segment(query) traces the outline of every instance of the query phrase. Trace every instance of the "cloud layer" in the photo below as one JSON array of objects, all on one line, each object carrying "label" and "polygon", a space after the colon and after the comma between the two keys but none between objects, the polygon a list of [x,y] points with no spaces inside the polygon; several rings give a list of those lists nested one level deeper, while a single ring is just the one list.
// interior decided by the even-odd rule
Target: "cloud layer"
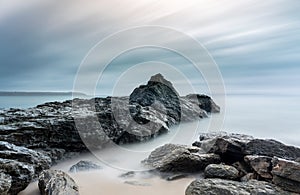
[{"label": "cloud layer", "polygon": [[[233,92],[243,89],[263,91],[264,90],[282,90],[292,92],[299,91],[298,87],[300,68],[299,63],[300,59],[300,15],[299,11],[300,3],[296,0],[269,0],[265,1],[251,0],[239,1],[229,0],[219,1],[215,0],[175,1],[144,0],[138,1],[131,0],[125,1],[118,0],[106,1],[63,0],[59,2],[31,0],[24,2],[9,0],[11,1],[0,1],[0,90],[18,90],[57,91],[72,90],[74,80],[78,67],[88,51],[98,42],[111,34],[126,28],[143,25],[157,25],[170,27],[183,32],[195,38],[207,48],[219,66],[224,78],[228,91]],[[168,53],[151,50],[141,52],[120,58],[111,69],[107,71],[107,75],[118,75],[123,68],[118,68],[127,63],[143,62],[147,60],[166,61],[180,66],[178,57]],[[184,75],[192,80],[197,80],[197,76],[187,69]],[[95,72],[91,70],[85,74],[87,78]],[[103,88],[108,89],[112,84],[108,82]],[[169,41],[175,41],[170,37]],[[119,47],[117,44],[111,47]]]}]

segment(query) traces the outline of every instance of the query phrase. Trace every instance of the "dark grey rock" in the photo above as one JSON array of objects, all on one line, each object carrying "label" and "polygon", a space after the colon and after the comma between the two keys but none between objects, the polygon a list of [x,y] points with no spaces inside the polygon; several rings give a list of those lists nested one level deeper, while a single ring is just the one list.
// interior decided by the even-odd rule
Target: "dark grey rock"
[{"label": "dark grey rock", "polygon": [[5,159],[9,159],[18,161],[33,166],[35,175],[36,177],[42,170],[46,169],[49,169],[52,163],[50,157],[40,152],[35,151],[24,147],[16,146],[7,142],[1,141],[0,142],[0,158]]},{"label": "dark grey rock", "polygon": [[196,147],[190,147],[182,145],[167,144],[156,149],[150,154],[148,158],[143,161],[144,164],[149,166],[162,172],[195,172],[203,170],[208,165],[214,163],[220,163],[220,157],[216,154],[208,153],[210,154],[205,154],[200,148]]},{"label": "dark grey rock", "polygon": [[7,195],[11,187],[12,181],[12,177],[9,175],[2,172],[0,172],[0,194],[3,195]]},{"label": "dark grey rock", "polygon": [[272,162],[271,164],[272,158],[270,157],[264,156],[252,155],[248,155],[244,157],[245,160],[260,177],[267,179],[272,179],[272,173],[271,175],[272,166]]},{"label": "dark grey rock", "polygon": [[241,178],[241,182],[247,182],[253,179],[259,180],[258,179],[258,175],[255,173],[248,173]]},{"label": "dark grey rock", "polygon": [[239,176],[240,178],[246,175],[251,172],[251,168],[252,169],[248,164],[243,161],[239,161],[232,164],[232,166],[236,168],[239,172]]},{"label": "dark grey rock", "polygon": [[91,161],[82,160],[80,161],[74,165],[70,167],[69,172],[75,173],[73,172],[88,171],[101,169],[103,168],[99,165]]},{"label": "dark grey rock", "polygon": [[189,175],[181,173],[180,173],[175,174],[171,175],[166,178],[167,181],[171,181],[180,179],[185,178]]},{"label": "dark grey rock", "polygon": [[224,179],[235,180],[239,178],[239,171],[235,168],[232,166],[220,164],[211,164],[207,166],[204,171],[205,178],[219,178]]},{"label": "dark grey rock", "polygon": [[34,167],[31,165],[14,160],[8,159],[1,159],[0,157],[0,169],[3,174],[11,176],[11,186],[9,190],[9,194],[16,194],[21,191],[25,189],[31,181],[33,177],[34,173]]},{"label": "dark grey rock", "polygon": [[272,161],[273,167],[272,171],[273,177],[273,181],[275,184],[288,191],[297,192],[295,193],[300,193],[300,163],[283,159],[278,158],[274,158]]},{"label": "dark grey rock", "polygon": [[256,195],[260,194],[269,195],[276,195],[280,194],[282,195],[286,195],[290,194],[289,192],[285,192],[278,188],[274,185],[266,182],[254,180],[250,180],[249,182],[240,182],[228,180],[216,179],[200,179],[192,182],[187,188],[185,192],[186,195]]},{"label": "dark grey rock", "polygon": [[39,177],[38,185],[41,193],[41,195],[79,195],[78,186],[75,182],[69,175],[62,171],[56,170],[44,170]]},{"label": "dark grey rock", "polygon": [[124,173],[119,176],[122,178],[130,178],[134,177],[136,173],[134,171],[131,171]]},{"label": "dark grey rock", "polygon": [[272,157],[274,156],[290,160],[296,160],[300,155],[300,148],[297,148],[293,146],[288,146],[278,141],[270,139],[254,139],[247,143],[244,149],[244,153],[247,155],[259,155]]},{"label": "dark grey rock", "polygon": [[215,153],[220,155],[223,161],[229,163],[233,163],[237,161],[244,161],[244,156],[249,155],[256,155],[272,157],[275,156],[282,158],[293,160],[300,156],[300,149],[293,146],[288,146],[284,144],[274,140],[264,139],[256,139],[251,136],[239,134],[231,134],[223,132],[218,132],[214,133],[208,133],[200,135],[201,147],[204,150],[211,153]]}]

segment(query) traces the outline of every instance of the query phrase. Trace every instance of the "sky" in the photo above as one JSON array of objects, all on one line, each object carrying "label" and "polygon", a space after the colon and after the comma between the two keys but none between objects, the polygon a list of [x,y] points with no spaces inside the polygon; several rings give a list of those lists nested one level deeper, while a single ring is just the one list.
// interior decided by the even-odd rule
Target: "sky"
[{"label": "sky", "polygon": [[[189,0],[185,1],[177,0],[97,0],[63,0],[59,1],[45,0],[28,0],[24,1],[16,0],[0,0],[0,91],[72,91],[79,68],[89,51],[100,41],[117,32],[135,27],[149,25],[166,27],[183,33],[193,38],[205,47],[217,65],[223,78],[227,93],[278,93],[299,94],[300,72],[300,2],[296,0],[245,0],[241,1],[231,0]],[[205,91],[205,80],[191,69],[187,69],[189,62],[177,54],[160,48],[143,48],[125,52],[113,59],[110,65],[105,71],[95,90],[97,94],[110,94],[112,86],[123,84],[119,89],[121,93],[128,93],[136,84],[148,80],[151,75],[158,71],[165,72],[167,78],[173,81],[179,87],[184,79],[192,82],[194,87]],[[97,63],[82,73],[87,84],[97,72]],[[165,37],[164,41],[169,42],[176,41],[173,37]],[[113,49],[120,47],[117,42],[109,47]],[[110,52],[105,52],[98,55],[102,58]],[[171,66],[177,67],[177,72],[171,71]],[[132,74],[126,75],[130,69]],[[180,88],[187,89],[183,84]],[[162,64],[167,64],[161,68]]]}]

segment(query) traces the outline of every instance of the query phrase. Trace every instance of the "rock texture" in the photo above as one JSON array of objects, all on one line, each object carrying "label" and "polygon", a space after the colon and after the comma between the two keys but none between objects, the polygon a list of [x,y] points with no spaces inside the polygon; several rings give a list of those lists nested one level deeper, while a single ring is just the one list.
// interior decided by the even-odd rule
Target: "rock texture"
[{"label": "rock texture", "polygon": [[273,167],[272,171],[273,177],[273,182],[277,185],[288,191],[299,193],[300,193],[300,163],[283,159],[278,158],[274,158],[272,161]]},{"label": "rock texture", "polygon": [[245,161],[246,162],[250,165],[253,170],[261,177],[267,179],[272,179],[272,173],[271,175],[272,166],[272,162],[271,164],[272,158],[273,157],[264,156],[252,155],[248,155],[244,157]]},{"label": "rock texture", "polygon": [[12,194],[16,194],[26,188],[33,178],[37,176],[42,170],[50,168],[51,164],[51,159],[47,156],[42,153],[22,147],[16,146],[7,142],[0,141],[0,168],[1,172],[5,178],[10,178],[7,181],[6,185],[3,186],[3,191],[7,190],[7,187],[9,187],[8,192]]},{"label": "rock texture", "polygon": [[228,180],[216,179],[200,179],[192,182],[187,188],[185,194],[188,195],[256,195],[260,194],[271,195],[287,195],[290,193],[286,192],[285,192],[273,185],[269,183],[261,181],[253,180],[248,181],[250,182],[240,182]]},{"label": "rock texture", "polygon": [[207,166],[204,171],[205,177],[206,178],[219,178],[224,179],[235,180],[239,178],[239,171],[235,168],[232,166],[220,164],[211,164]]},{"label": "rock texture", "polygon": [[80,161],[74,165],[70,167],[69,172],[73,172],[72,173],[76,172],[85,171],[89,171],[94,170],[101,169],[103,168],[99,165],[91,161],[87,161],[81,160],[83,161]]},{"label": "rock texture", "polygon": [[8,193],[11,188],[12,180],[11,176],[1,172],[0,175],[0,193],[1,195],[5,195],[8,194]]},{"label": "rock texture", "polygon": [[44,170],[39,177],[38,185],[41,193],[41,195],[79,195],[78,187],[74,180],[67,174],[61,171],[55,170]]},{"label": "rock texture", "polygon": [[157,170],[164,172],[195,172],[203,170],[208,165],[214,163],[219,163],[220,159],[219,155],[211,153],[207,154],[203,153],[199,148],[195,147],[190,147],[182,145],[168,144],[160,147],[155,150],[150,154],[148,158],[143,161],[143,163]]}]

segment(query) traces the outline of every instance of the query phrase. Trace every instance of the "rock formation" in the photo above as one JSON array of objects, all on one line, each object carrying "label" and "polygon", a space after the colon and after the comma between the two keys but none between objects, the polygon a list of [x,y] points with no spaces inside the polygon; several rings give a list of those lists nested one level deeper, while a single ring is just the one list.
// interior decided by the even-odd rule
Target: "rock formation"
[{"label": "rock formation", "polygon": [[[167,81],[160,73],[151,77],[147,84],[137,87],[129,97],[113,97],[69,100],[62,102],[50,102],[42,104],[32,108],[24,109],[13,108],[6,110],[0,110],[0,162],[1,178],[5,178],[8,182],[0,182],[0,190],[1,194],[16,194],[27,186],[41,171],[49,168],[52,164],[69,157],[76,153],[87,151],[87,149],[100,149],[112,142],[119,144],[144,141],[169,131],[169,127],[183,121],[191,121],[206,117],[208,113],[218,112],[219,108],[210,97],[202,95],[195,94],[188,96],[180,97],[170,81]],[[190,156],[186,156],[185,163],[192,156],[197,156],[191,152]]]}]

